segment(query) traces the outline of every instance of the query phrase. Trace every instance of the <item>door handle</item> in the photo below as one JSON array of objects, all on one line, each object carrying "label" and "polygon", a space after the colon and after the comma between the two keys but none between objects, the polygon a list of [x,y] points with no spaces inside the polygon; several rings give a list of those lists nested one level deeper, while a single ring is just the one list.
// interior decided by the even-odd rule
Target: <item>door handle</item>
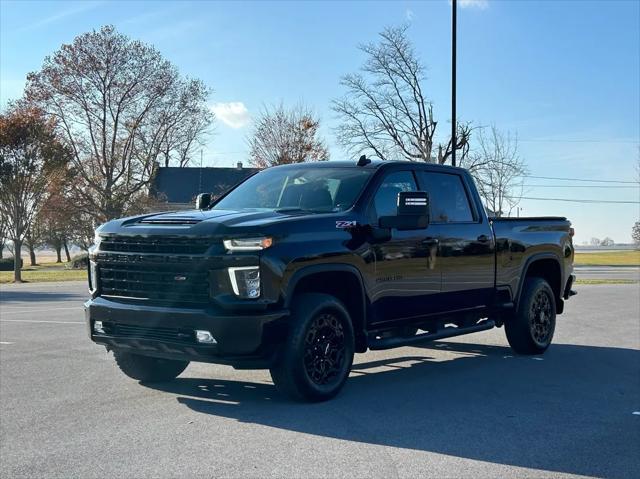
[{"label": "door handle", "polygon": [[489,241],[489,237],[488,236],[483,234],[478,237],[477,240],[479,242],[485,243]]},{"label": "door handle", "polygon": [[438,245],[439,243],[439,239],[437,238],[428,237],[430,238],[426,238],[422,241],[422,245],[427,246],[431,246]]}]

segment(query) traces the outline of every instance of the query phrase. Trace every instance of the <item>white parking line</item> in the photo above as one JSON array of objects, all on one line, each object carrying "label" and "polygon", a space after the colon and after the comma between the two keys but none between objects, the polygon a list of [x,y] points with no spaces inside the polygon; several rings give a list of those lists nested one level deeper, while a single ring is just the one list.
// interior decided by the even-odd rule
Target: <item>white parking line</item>
[{"label": "white parking line", "polygon": [[13,342],[0,341],[0,345],[9,345],[14,344]]},{"label": "white parking line", "polygon": [[84,322],[80,321],[57,321],[35,320],[14,320],[0,319],[0,322],[14,322],[35,323],[42,323],[63,324],[84,324]]}]

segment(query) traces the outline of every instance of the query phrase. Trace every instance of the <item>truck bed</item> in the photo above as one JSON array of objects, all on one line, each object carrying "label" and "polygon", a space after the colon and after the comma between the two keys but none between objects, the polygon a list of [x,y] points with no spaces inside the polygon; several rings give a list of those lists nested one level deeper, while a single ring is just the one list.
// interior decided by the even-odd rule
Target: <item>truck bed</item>
[{"label": "truck bed", "polygon": [[526,264],[534,259],[547,258],[555,258],[563,265],[561,285],[564,285],[572,271],[573,257],[574,253],[571,235],[571,223],[564,217],[547,217],[491,218],[496,241],[496,287],[509,287],[513,295],[518,291],[522,272],[526,270]]}]

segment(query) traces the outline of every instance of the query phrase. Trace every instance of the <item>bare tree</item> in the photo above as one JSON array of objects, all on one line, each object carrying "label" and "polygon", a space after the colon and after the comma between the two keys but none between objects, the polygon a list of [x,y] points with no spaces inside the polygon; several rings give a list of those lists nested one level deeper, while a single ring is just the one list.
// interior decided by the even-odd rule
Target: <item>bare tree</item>
[{"label": "bare tree", "polygon": [[24,244],[27,248],[30,260],[30,266],[37,266],[36,248],[37,248],[45,244],[45,229],[40,218],[38,213],[36,213],[33,218],[26,231],[24,239]]},{"label": "bare tree", "polygon": [[611,238],[610,237],[606,237],[600,242],[600,246],[604,246],[608,247],[613,246],[615,245],[615,241]]},{"label": "bare tree", "polygon": [[90,216],[84,213],[74,214],[72,226],[73,224],[72,234],[68,239],[78,246],[84,251],[88,253],[89,249],[94,243],[94,236],[95,228],[98,226]]},{"label": "bare tree", "polygon": [[[168,99],[165,110],[161,116],[159,126],[162,132],[157,145],[149,144],[148,149],[153,152],[157,147],[158,163],[166,167],[173,166],[185,167],[189,165],[196,150],[203,146],[204,140],[211,132],[211,127],[213,116],[205,102],[209,92],[200,81],[191,81],[185,83],[182,88],[177,89]],[[145,143],[150,143],[148,138],[140,136]],[[156,141],[155,135],[150,142]]]},{"label": "bare tree", "polygon": [[301,104],[289,109],[281,105],[272,108],[264,107],[259,117],[255,120],[252,134],[248,141],[250,148],[250,161],[253,166],[260,168],[264,168],[276,165],[314,161],[329,160],[329,154],[324,142],[318,138],[318,130],[320,122],[310,109]]},{"label": "bare tree", "polygon": [[108,25],[99,30],[80,35],[70,44],[63,45],[53,56],[45,58],[41,71],[29,74],[26,94],[28,98],[57,120],[66,142],[72,148],[72,167],[77,179],[74,185],[74,203],[78,209],[102,222],[129,213],[146,195],[146,188],[156,163],[185,165],[213,118],[206,104],[209,91],[201,81],[182,79],[176,68],[151,46],[131,39]]},{"label": "bare tree", "polygon": [[510,215],[514,208],[520,203],[524,187],[524,176],[528,172],[524,161],[519,155],[517,137],[507,133],[503,133],[494,126],[487,128],[477,128],[477,145],[469,155],[461,161],[461,166],[467,168],[474,177],[480,194],[491,215],[498,216]]},{"label": "bare tree", "polygon": [[[451,140],[443,144],[437,143],[435,138],[438,122],[434,120],[433,106],[426,96],[423,84],[425,79],[424,68],[407,36],[407,26],[387,28],[381,33],[379,42],[361,45],[360,49],[368,57],[359,72],[342,77],[341,84],[347,91],[342,99],[334,100],[332,108],[342,120],[336,131],[339,142],[354,156],[369,150],[370,155],[384,160],[393,159],[445,163],[453,152]],[[461,159],[467,154],[471,129],[470,124],[458,124],[455,149],[461,151]]]},{"label": "bare tree", "polygon": [[71,153],[62,145],[56,135],[54,122],[46,120],[40,110],[21,103],[10,105],[7,111],[0,116],[0,210],[5,221],[8,235],[12,241],[15,261],[14,266],[14,282],[21,282],[21,248],[26,234],[41,204],[43,193],[67,161]]},{"label": "bare tree", "polygon": [[[41,224],[45,230],[43,239],[46,244],[54,249],[56,253],[56,262],[62,263],[62,250],[68,240],[74,235],[75,219],[78,213],[73,206],[73,199],[70,194],[72,179],[68,170],[66,175],[60,176],[59,181],[54,182],[50,185],[46,194],[46,199],[37,217],[37,222]],[[66,254],[67,261],[70,260],[69,254]],[[89,221],[89,225],[93,226],[93,222]]]},{"label": "bare tree", "polygon": [[2,209],[0,209],[0,259],[2,259],[4,250],[6,243],[8,230],[7,232],[7,223],[2,213]]}]

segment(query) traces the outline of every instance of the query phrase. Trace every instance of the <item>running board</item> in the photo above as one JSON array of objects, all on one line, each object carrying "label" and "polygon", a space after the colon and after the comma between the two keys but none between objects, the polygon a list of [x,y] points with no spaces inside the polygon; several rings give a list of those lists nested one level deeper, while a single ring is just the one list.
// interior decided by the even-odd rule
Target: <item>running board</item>
[{"label": "running board", "polygon": [[512,310],[516,307],[515,306],[514,302],[505,302],[496,305],[495,309],[500,311],[507,310]]},{"label": "running board", "polygon": [[403,346],[412,345],[418,343],[452,337],[491,329],[496,326],[494,320],[486,320],[481,323],[467,327],[450,327],[442,329],[433,333],[429,332],[409,337],[395,337],[369,340],[369,349],[374,350],[383,350]]}]

